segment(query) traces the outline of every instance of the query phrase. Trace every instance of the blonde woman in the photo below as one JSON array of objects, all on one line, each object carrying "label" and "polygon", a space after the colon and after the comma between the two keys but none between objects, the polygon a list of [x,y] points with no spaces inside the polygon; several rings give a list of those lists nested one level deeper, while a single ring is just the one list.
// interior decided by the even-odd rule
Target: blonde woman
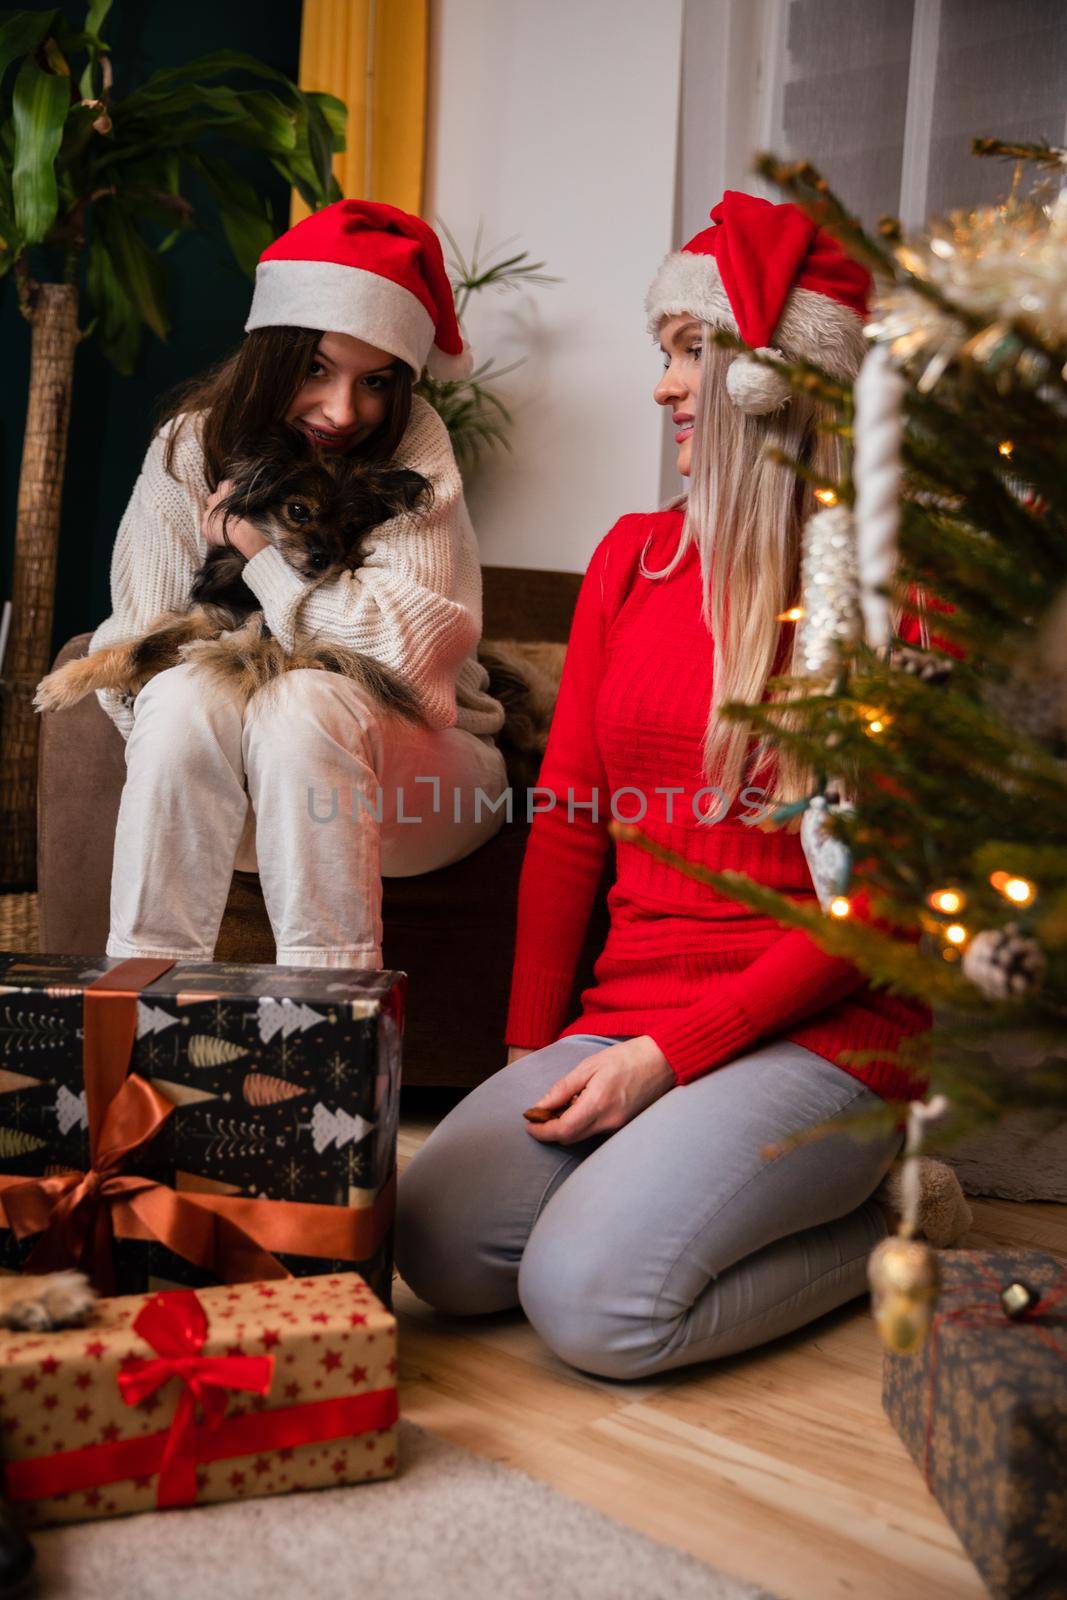
[{"label": "blonde woman", "polygon": [[888,1228],[874,1192],[899,1146],[899,1134],[861,1142],[839,1134],[766,1159],[764,1149],[810,1123],[843,1118],[911,1092],[907,1079],[882,1054],[928,1023],[922,1011],[868,987],[855,967],[626,844],[618,846],[607,942],[576,1020],[565,1023],[582,939],[610,848],[609,819],[639,820],[646,835],[704,868],[736,870],[800,900],[815,892],[797,834],[756,828],[769,800],[807,794],[809,775],[757,748],[748,728],[717,715],[726,701],[758,702],[774,672],[791,669],[795,630],[779,616],[797,601],[800,536],[811,490],[767,454],[771,445],[833,476],[837,441],[817,428],[817,404],[794,396],[774,370],[712,343],[712,331],[729,327],[751,347],[811,360],[851,379],[862,356],[868,275],[796,209],[729,192],[712,213],[712,226],[665,260],[647,302],[665,368],[653,396],[675,421],[678,471],[690,480],[689,499],[657,514],[624,516],[595,551],[579,600],[542,779],[557,804],[536,818],[525,860],[508,1031],[509,1065],[464,1100],[436,1129],[400,1183],[399,1267],[415,1292],[448,1313],[482,1313],[520,1304],[544,1340],[567,1363],[613,1378],[636,1378],[745,1349],[792,1330],[863,1291],[866,1257]]}]

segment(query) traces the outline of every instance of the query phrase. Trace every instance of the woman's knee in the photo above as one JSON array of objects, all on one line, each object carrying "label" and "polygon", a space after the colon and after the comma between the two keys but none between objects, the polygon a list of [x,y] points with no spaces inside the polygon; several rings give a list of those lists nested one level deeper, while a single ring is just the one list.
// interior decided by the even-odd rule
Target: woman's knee
[{"label": "woman's knee", "polygon": [[309,668],[300,668],[282,674],[256,691],[248,702],[245,721],[248,726],[261,732],[283,727],[287,742],[306,735],[316,741],[340,725],[347,745],[354,733],[368,735],[378,731],[383,715],[381,706],[365,688],[340,674]]},{"label": "woman's knee", "polygon": [[594,1236],[587,1224],[570,1232],[551,1225],[547,1211],[530,1237],[520,1268],[518,1284],[519,1301],[534,1330],[560,1360],[582,1371],[618,1381],[648,1378],[657,1370],[671,1331],[657,1326],[653,1309],[637,1291],[631,1265],[618,1259],[603,1231]]},{"label": "woman's knee", "polygon": [[156,674],[141,690],[136,698],[134,730],[137,746],[149,740],[164,742],[170,759],[167,765],[172,769],[181,762],[182,753],[196,753],[206,740],[215,743],[241,736],[241,710],[236,700],[190,665],[182,664]]},{"label": "woman's knee", "polygon": [[396,1229],[396,1263],[401,1276],[416,1295],[442,1313],[468,1315],[497,1311],[516,1305],[515,1270],[505,1262],[489,1237],[493,1211],[492,1198],[485,1183],[486,1152],[480,1141],[467,1139],[460,1128],[450,1132],[443,1123],[408,1165],[399,1182]]}]

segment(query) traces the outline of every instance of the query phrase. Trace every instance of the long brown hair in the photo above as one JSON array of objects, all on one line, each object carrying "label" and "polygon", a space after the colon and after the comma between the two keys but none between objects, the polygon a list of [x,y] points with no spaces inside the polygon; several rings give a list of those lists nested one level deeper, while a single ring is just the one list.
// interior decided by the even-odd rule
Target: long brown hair
[{"label": "long brown hair", "polygon": [[[167,395],[157,429],[181,414],[184,420],[172,430],[165,451],[165,467],[173,475],[174,455],[181,430],[192,417],[201,414],[205,479],[212,492],[224,476],[224,468],[246,439],[282,419],[305,380],[323,332],[290,326],[256,328],[246,335],[241,345],[217,366]],[[387,461],[394,456],[410,420],[414,375],[407,363],[397,358],[386,415],[381,425],[352,452],[369,461]]]}]

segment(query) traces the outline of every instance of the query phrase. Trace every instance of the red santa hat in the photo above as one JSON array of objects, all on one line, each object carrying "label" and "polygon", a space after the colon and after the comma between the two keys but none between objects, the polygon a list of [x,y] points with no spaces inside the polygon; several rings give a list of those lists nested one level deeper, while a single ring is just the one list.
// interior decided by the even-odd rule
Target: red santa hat
[{"label": "red santa hat", "polygon": [[[728,191],[710,213],[712,225],[664,259],[646,300],[650,330],[656,338],[664,317],[687,312],[716,328],[731,330],[761,355],[807,361],[851,382],[867,348],[862,331],[872,279],[866,268],[849,257],[832,235],[816,226],[795,203],[776,204],[736,191]],[[727,390],[741,410],[757,415],[777,410],[791,397],[789,382],[780,372],[740,355],[727,372]]]},{"label": "red santa hat", "polygon": [[246,331],[262,327],[288,325],[350,334],[407,362],[417,377],[425,366],[432,377],[454,381],[468,376],[474,363],[459,326],[440,243],[434,230],[421,219],[388,204],[346,198],[327,206],[295,225],[265,249],[260,258]]}]

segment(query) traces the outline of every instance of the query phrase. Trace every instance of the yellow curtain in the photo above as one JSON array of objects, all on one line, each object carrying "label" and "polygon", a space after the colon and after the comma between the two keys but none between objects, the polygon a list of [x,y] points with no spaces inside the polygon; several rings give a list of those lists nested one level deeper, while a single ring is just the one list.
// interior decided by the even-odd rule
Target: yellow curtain
[{"label": "yellow curtain", "polygon": [[[304,89],[332,93],[347,103],[347,149],[335,157],[334,170],[344,196],[380,200],[421,215],[424,176],[427,85],[428,0],[303,0],[299,85]],[[291,221],[307,216],[307,208],[294,191]]]}]

